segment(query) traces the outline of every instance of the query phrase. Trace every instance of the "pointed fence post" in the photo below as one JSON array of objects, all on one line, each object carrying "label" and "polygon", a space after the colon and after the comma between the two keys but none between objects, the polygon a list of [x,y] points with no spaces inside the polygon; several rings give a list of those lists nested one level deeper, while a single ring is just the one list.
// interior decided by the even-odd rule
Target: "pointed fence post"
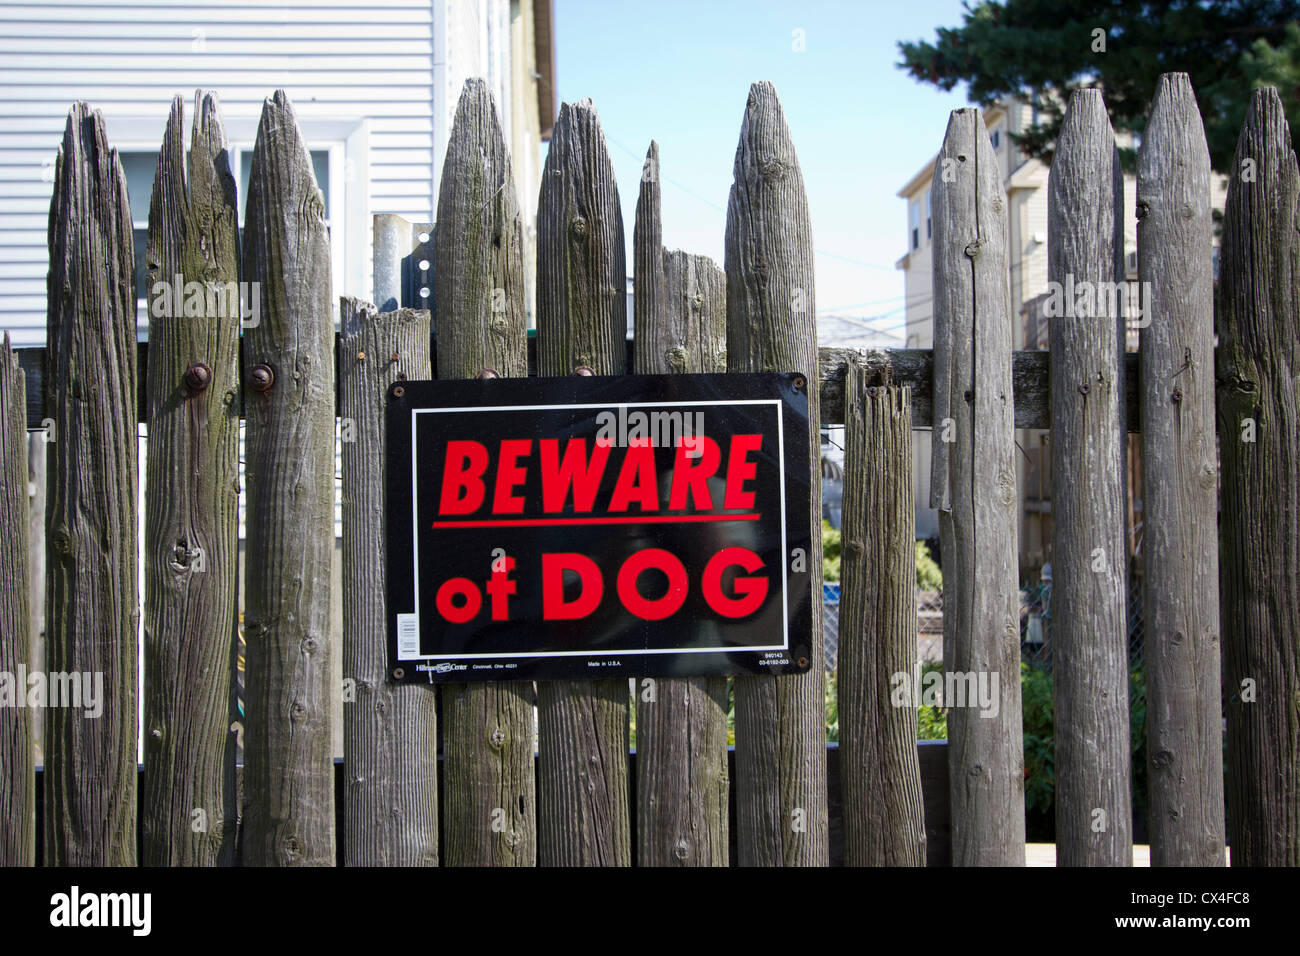
[{"label": "pointed fence post", "polygon": [[[524,230],[507,151],[492,95],[482,79],[470,79],[462,90],[447,150],[439,196],[433,258],[438,322],[438,379],[472,379],[490,371],[500,377],[527,377],[527,313],[525,301]],[[445,684],[440,689],[443,719],[446,864],[451,866],[478,865],[534,866],[537,858],[537,835],[532,682]],[[485,573],[491,549],[484,548]]]},{"label": "pointed fence post", "polygon": [[79,101],[70,111],[57,164],[50,214],[50,252],[45,413],[53,425],[50,446],[46,535],[47,559],[46,671],[95,681],[101,714],[77,707],[45,708],[44,853],[47,866],[133,866],[137,865],[138,595],[136,309],[132,223],[124,172],[116,152],[108,146],[103,116]]},{"label": "pointed fence post", "polygon": [[1049,300],[1054,549],[1053,612],[1057,861],[1059,865],[1128,866],[1132,864],[1128,675],[1127,568],[1125,490],[1125,412],[1122,370],[1123,321],[1104,290],[1121,281],[1123,252],[1123,173],[1101,92],[1085,88],[1071,96],[1049,176],[1049,276],[1058,309]]},{"label": "pointed fence post", "polygon": [[[145,764],[142,787],[141,862],[154,866],[233,865],[236,833],[235,733],[231,733],[237,604],[238,520],[239,333],[244,302],[239,292],[239,254],[234,180],[228,165],[227,143],[215,95],[199,93],[196,102],[188,162],[184,148],[184,107],[180,96],[174,99],[160,152],[149,214],[147,291],[150,303],[145,540],[144,684]],[[202,314],[196,315],[181,292],[190,282],[203,283],[207,293]]]},{"label": "pointed fence post", "polygon": [[1139,152],[1137,191],[1139,277],[1147,294],[1141,304],[1143,535],[1145,640],[1150,848],[1152,865],[1224,866],[1225,858],[1222,710],[1220,672],[1212,252],[1213,234],[1209,153],[1190,78],[1180,73],[1161,76]]},{"label": "pointed fence post", "polygon": [[330,591],[334,541],[334,456],[335,422],[334,328],[328,235],[323,200],[292,108],[283,90],[264,102],[253,155],[245,217],[243,274],[259,307],[248,321],[243,344],[246,400],[246,647],[245,814],[241,839],[244,863],[263,866],[332,866],[335,862],[334,776],[330,716],[342,694],[331,678]]},{"label": "pointed fence post", "polygon": [[978,109],[953,110],[936,166],[933,183],[934,407],[931,507],[938,509],[944,574],[943,607],[945,672],[963,698],[946,700],[949,745],[953,866],[1023,866],[1025,862],[1023,743],[1021,708],[1014,412],[1006,198],[999,165]]},{"label": "pointed fence post", "polygon": [[[813,382],[818,368],[815,314],[812,240],[806,193],[790,133],[776,92],[771,83],[759,82],[750,88],[734,164],[734,180],[728,206],[725,246],[728,330],[728,371],[802,372]],[[813,668],[803,675],[739,677],[735,683],[738,851],[740,865],[826,866],[829,862],[826,775],[824,636],[820,601],[812,602]],[[805,557],[813,595],[821,594],[819,391],[809,387],[809,426],[812,500],[811,505],[812,553]]]},{"label": "pointed fence post", "polygon": [[[541,376],[565,376],[582,367],[597,375],[618,375],[626,371],[626,276],[624,230],[612,165],[596,111],[589,100],[561,104],[543,172],[538,214],[538,363]],[[628,784],[628,684],[626,680],[540,681],[537,686],[539,733],[538,855],[541,865],[631,865],[631,835]]]},{"label": "pointed fence post", "polygon": [[1284,105],[1275,88],[1253,91],[1235,154],[1225,207],[1219,286],[1218,415],[1222,468],[1221,581],[1224,688],[1227,699],[1227,812],[1233,866],[1300,866],[1300,717],[1295,706],[1300,698],[1300,418],[1297,377],[1300,359],[1300,175]]}]

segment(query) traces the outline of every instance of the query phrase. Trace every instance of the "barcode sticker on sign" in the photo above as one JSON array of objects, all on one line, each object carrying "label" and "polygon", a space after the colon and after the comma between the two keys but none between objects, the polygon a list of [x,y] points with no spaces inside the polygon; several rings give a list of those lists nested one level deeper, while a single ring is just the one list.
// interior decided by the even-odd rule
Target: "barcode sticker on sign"
[{"label": "barcode sticker on sign", "polygon": [[396,615],[398,642],[398,659],[411,659],[419,656],[419,636],[418,619],[415,614],[407,613]]}]

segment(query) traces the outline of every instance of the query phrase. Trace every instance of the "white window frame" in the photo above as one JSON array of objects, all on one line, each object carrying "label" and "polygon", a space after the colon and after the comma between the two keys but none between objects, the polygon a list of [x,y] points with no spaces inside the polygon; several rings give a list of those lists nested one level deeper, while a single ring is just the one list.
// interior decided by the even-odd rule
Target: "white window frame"
[{"label": "white window frame", "polygon": [[[330,193],[326,215],[330,225],[331,291],[336,328],[339,320],[338,301],[343,294],[368,299],[370,292],[371,229],[369,219],[368,120],[325,120],[299,116],[298,123],[308,151],[327,151],[330,182]],[[166,114],[159,116],[105,116],[109,143],[120,152],[159,154],[166,126]],[[259,116],[227,115],[224,122],[232,171],[238,190],[241,180],[242,153],[254,149]],[[147,302],[138,302],[138,334],[143,342],[148,325]],[[147,228],[148,208],[132,211],[133,227]],[[187,101],[185,135],[188,150],[193,106]],[[238,196],[238,215],[242,225],[244,196]]]}]

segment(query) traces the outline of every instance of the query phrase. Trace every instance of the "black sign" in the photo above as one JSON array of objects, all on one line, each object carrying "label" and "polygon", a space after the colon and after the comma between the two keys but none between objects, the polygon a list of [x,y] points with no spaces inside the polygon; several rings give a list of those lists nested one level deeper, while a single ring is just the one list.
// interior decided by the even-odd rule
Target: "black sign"
[{"label": "black sign", "polygon": [[810,475],[807,383],[801,374],[762,374],[585,377],[396,383],[389,391],[386,419],[389,678],[409,682],[803,672],[811,665]]}]

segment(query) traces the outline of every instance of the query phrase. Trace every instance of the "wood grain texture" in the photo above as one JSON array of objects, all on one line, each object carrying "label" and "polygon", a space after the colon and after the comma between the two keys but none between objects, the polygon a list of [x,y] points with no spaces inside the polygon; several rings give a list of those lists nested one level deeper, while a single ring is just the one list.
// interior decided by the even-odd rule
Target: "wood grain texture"
[{"label": "wood grain texture", "polygon": [[[333,552],[334,347],[329,244],[322,197],[289,100],[282,90],[264,102],[253,154],[245,217],[243,273],[260,295],[260,323],[244,333],[244,366],[246,399],[246,651],[245,812],[241,841],[244,863],[263,866],[334,865],[335,853],[331,712],[341,694],[330,678],[330,571]],[[261,365],[275,376],[269,388],[259,391]]]},{"label": "wood grain texture", "polygon": [[1152,106],[1139,154],[1137,186],[1139,279],[1150,288],[1141,336],[1142,490],[1148,787],[1151,860],[1153,865],[1223,866],[1225,836],[1218,579],[1212,248],[1213,236],[1209,154],[1193,90],[1186,73],[1162,75]]},{"label": "wood grain texture", "polygon": [[341,419],[343,627],[345,810],[344,862],[349,866],[432,866],[438,864],[437,755],[436,693],[432,687],[389,683],[385,599],[387,594],[384,525],[384,398],[390,385],[401,378],[430,379],[430,312],[405,309],[380,314],[372,304],[345,296],[340,300],[341,324],[337,360]]},{"label": "wood grain texture", "polygon": [[11,684],[0,697],[0,814],[6,825],[0,835],[0,866],[35,866],[35,826],[34,726],[37,712],[26,706],[27,682],[19,683],[18,675],[32,666],[29,548],[28,461],[25,416],[24,378],[6,332],[0,345],[0,539],[7,543],[0,551],[0,675]]},{"label": "wood grain texture", "polygon": [[[48,443],[44,430],[36,433],[29,432],[27,444],[28,476],[30,494],[27,526],[28,572],[30,655],[29,668],[45,670],[46,551],[45,532],[46,517],[45,508],[47,481]],[[38,763],[43,763],[44,721],[35,713],[31,718],[36,741]],[[37,798],[43,793],[43,787],[37,786]],[[38,836],[44,831],[38,826]]]},{"label": "wood grain texture", "polygon": [[1000,170],[979,109],[953,110],[935,168],[932,203],[935,242],[933,251],[935,407],[930,506],[938,509],[943,573],[944,672],[962,675],[988,691],[988,699],[944,700],[947,710],[951,793],[952,861],[955,866],[1022,866],[1025,860],[1023,731],[1021,717],[1017,503],[1006,197]]},{"label": "wood grain texture", "polygon": [[[741,128],[728,207],[725,246],[727,286],[728,372],[802,372],[813,382],[817,365],[812,238],[807,200],[794,146],[774,86],[764,81],[751,86]],[[829,865],[826,783],[824,638],[820,602],[813,602],[813,668],[804,675],[737,678],[735,687],[738,851],[740,865]],[[809,388],[809,460],[819,462],[818,390]],[[813,595],[821,593],[821,534],[814,533],[808,563]],[[819,530],[821,509],[820,467],[813,467],[810,527]]]},{"label": "wood grain texture", "polygon": [[538,371],[543,376],[567,375],[583,365],[599,376],[626,372],[626,274],[624,232],[614,174],[597,114],[589,99],[561,105],[543,172],[538,211]]},{"label": "wood grain texture", "polygon": [[[227,144],[215,95],[198,93],[187,170],[183,100],[174,98],[159,157],[149,213],[146,271],[151,320],[145,540],[144,672],[145,770],[142,781],[141,860],[147,866],[233,865],[238,812],[234,782],[237,737],[229,728],[238,717],[232,694],[238,590],[238,365],[241,305],[238,297],[204,299],[202,310],[185,308],[175,295],[174,282],[211,284],[228,296],[240,279],[235,184],[228,163]],[[206,365],[210,381],[201,388],[186,383],[190,365]]]},{"label": "wood grain texture", "polygon": [[[501,377],[527,376],[527,307],[525,299],[524,230],[508,154],[492,96],[483,80],[467,80],[460,98],[444,162],[434,237],[434,262],[438,323],[438,379],[472,379],[488,368]],[[534,688],[531,682],[495,682],[445,685],[440,689],[443,715],[446,864],[453,866],[473,865],[534,866],[537,858],[536,790],[533,727]],[[484,574],[491,564],[491,547],[484,546]]]},{"label": "wood grain texture", "polygon": [[[1056,763],[1056,829],[1058,865],[1130,866],[1132,862],[1128,688],[1125,473],[1123,442],[1122,318],[1097,307],[1075,316],[1055,318],[1050,338],[1054,552],[1053,632]],[[1123,173],[1100,91],[1082,89],[1071,96],[1049,177],[1049,279],[1055,283],[1116,282],[1123,273]]]},{"label": "wood grain texture", "polygon": [[46,415],[54,421],[54,439],[50,445],[46,535],[48,568],[46,670],[102,680],[102,714],[88,719],[85,707],[47,707],[45,711],[44,853],[47,866],[134,866],[136,862],[136,768],[139,605],[137,567],[136,311],[132,225],[124,173],[116,151],[109,148],[102,115],[79,101],[70,111],[57,163],[49,220],[48,330]]},{"label": "wood grain texture", "polygon": [[1222,468],[1221,583],[1224,685],[1227,696],[1227,799],[1228,829],[1234,866],[1300,866],[1300,647],[1300,175],[1283,105],[1273,87],[1253,92],[1238,143],[1225,208],[1219,285],[1218,414]]},{"label": "wood grain texture", "polygon": [[[728,809],[727,726],[728,692],[726,677],[671,678],[639,681],[635,702],[637,725],[637,863],[641,866],[726,866],[728,862]],[[634,228],[634,366],[639,375],[681,372],[722,372],[726,370],[725,274],[707,257],[663,250],[658,145],[652,141],[643,167]]]},{"label": "wood grain texture", "polygon": [[[626,362],[626,268],[623,224],[613,169],[596,112],[589,100],[561,104],[543,172],[538,214],[538,365],[541,376],[564,376],[585,365],[597,375],[623,374]],[[540,768],[538,803],[538,855],[541,865],[631,865],[631,837],[628,783],[628,685],[626,680],[542,681],[537,686]]]},{"label": "wood grain texture", "polygon": [[[925,866],[927,846],[917,742],[917,701],[911,691],[918,658],[915,571],[915,520],[913,482],[913,429],[908,388],[875,386],[866,368],[854,368],[847,374],[844,507],[842,533],[840,631],[838,688],[845,852],[846,866]],[[907,681],[908,697],[901,703],[896,698],[899,674]]]}]

